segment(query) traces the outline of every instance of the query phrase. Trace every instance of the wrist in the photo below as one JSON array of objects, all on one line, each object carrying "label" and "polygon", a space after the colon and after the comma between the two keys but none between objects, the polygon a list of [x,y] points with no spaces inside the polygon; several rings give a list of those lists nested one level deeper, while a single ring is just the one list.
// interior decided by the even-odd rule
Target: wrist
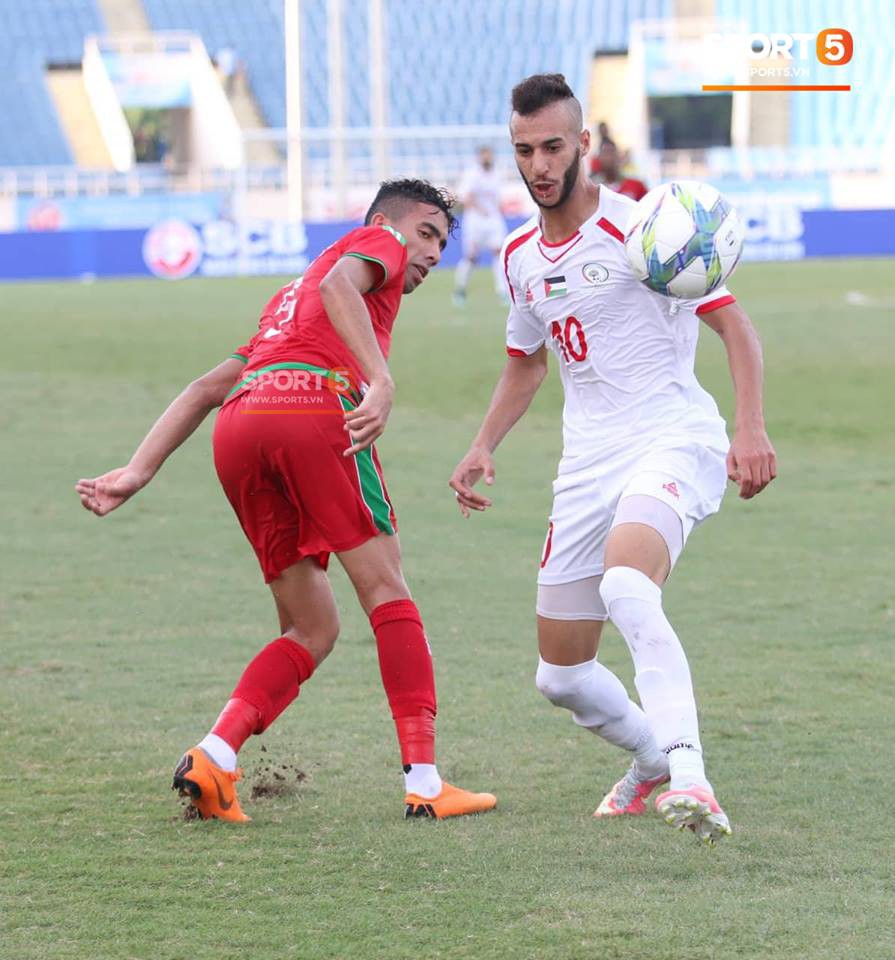
[{"label": "wrist", "polygon": [[144,487],[151,481],[158,469],[142,464],[137,459],[129,463],[126,469],[128,473],[136,477],[139,484],[140,488]]},{"label": "wrist", "polygon": [[470,447],[470,453],[483,454],[490,457],[496,448],[497,444],[491,442],[486,438],[480,435],[474,439]]},{"label": "wrist", "polygon": [[763,416],[759,415],[753,415],[748,417],[738,418],[735,421],[735,432],[748,433],[762,433],[766,432],[765,422]]},{"label": "wrist", "polygon": [[387,390],[394,393],[395,388],[395,384],[393,379],[388,371],[385,372],[372,377],[370,381],[370,386],[382,390]]}]

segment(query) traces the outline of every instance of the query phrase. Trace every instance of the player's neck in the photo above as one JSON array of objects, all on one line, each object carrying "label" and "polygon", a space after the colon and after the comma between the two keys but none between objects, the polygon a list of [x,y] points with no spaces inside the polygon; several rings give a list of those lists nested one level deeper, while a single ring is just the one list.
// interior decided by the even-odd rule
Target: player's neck
[{"label": "player's neck", "polygon": [[599,186],[586,179],[581,177],[566,202],[557,208],[540,208],[541,233],[548,243],[560,243],[575,234],[579,229],[595,212],[599,203]]}]

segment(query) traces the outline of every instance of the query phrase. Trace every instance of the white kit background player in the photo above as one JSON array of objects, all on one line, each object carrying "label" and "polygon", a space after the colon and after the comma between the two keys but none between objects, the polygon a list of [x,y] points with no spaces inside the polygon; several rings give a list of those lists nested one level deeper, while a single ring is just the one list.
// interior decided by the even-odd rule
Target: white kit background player
[{"label": "white kit background player", "polygon": [[[547,372],[547,348],[556,355],[564,390],[563,449],[538,582],[539,690],[552,702],[571,711],[574,721],[634,755],[631,767],[599,805],[595,816],[643,813],[650,793],[670,779],[670,785],[655,801],[666,823],[691,829],[709,844],[731,830],[705,773],[689,665],[683,649],[662,608],[662,587],[693,528],[719,509],[728,475],[746,500],[761,491],[776,475],[775,455],[763,422],[761,347],[749,318],[724,287],[700,301],[675,301],[650,291],[636,280],[626,260],[622,234],[634,201],[589,182],[580,164],[590,145],[580,106],[561,75],[535,75],[513,89],[510,129],[518,168],[540,213],[508,237],[501,254],[513,300],[507,324],[507,362],[480,430],[450,481],[463,514],[489,507],[492,501],[472,488],[479,479],[494,483],[493,451],[528,406]],[[699,319],[716,331],[725,343],[735,390],[736,422],[732,444],[713,400],[697,383],[694,365]],[[610,617],[629,646],[642,708],[632,702],[619,679],[595,659],[603,623]]]},{"label": "white kit background player", "polygon": [[466,171],[459,187],[458,196],[463,208],[461,224],[462,257],[456,268],[453,301],[456,306],[462,306],[465,302],[469,278],[473,267],[483,252],[491,252],[495,294],[505,302],[508,297],[505,284],[504,274],[499,255],[506,233],[506,226],[500,209],[500,194],[501,178],[495,168],[493,151],[486,145],[477,150],[477,162]]}]

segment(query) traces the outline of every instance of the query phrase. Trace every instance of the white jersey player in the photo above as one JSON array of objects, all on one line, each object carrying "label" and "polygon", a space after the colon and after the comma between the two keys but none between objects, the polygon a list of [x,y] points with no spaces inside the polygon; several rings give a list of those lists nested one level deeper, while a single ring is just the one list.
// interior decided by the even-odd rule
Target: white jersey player
[{"label": "white jersey player", "polygon": [[[526,409],[546,374],[548,350],[556,356],[564,389],[563,448],[538,579],[539,690],[552,702],[571,711],[574,721],[634,755],[630,769],[599,804],[595,816],[643,813],[651,792],[671,780],[655,802],[668,824],[689,828],[710,844],[731,830],[706,776],[689,667],[682,647],[663,611],[661,589],[693,528],[719,509],[728,476],[739,485],[741,498],[750,499],[776,475],[775,454],[763,426],[761,346],[749,319],[725,288],[697,301],[677,301],[654,294],[636,280],[626,260],[622,234],[634,201],[589,182],[581,167],[591,139],[583,126],[581,107],[560,75],[535,75],[514,88],[511,130],[517,164],[540,213],[508,238],[500,254],[513,300],[507,326],[507,362],[479,433],[450,480],[463,514],[488,508],[492,501],[472,488],[479,479],[494,483],[493,451]],[[727,350],[736,396],[736,430],[731,444],[715,403],[696,381],[694,365],[699,319],[719,333]],[[617,677],[595,659],[604,620],[612,619],[630,647],[642,709],[634,703]]]},{"label": "white jersey player", "polygon": [[459,199],[463,206],[461,225],[462,257],[455,272],[454,304],[461,307],[465,302],[470,273],[482,252],[491,252],[495,291],[502,300],[508,299],[499,253],[506,234],[506,227],[500,210],[500,192],[501,178],[495,169],[493,153],[489,147],[480,147],[477,154],[477,163],[466,172],[458,190]]}]

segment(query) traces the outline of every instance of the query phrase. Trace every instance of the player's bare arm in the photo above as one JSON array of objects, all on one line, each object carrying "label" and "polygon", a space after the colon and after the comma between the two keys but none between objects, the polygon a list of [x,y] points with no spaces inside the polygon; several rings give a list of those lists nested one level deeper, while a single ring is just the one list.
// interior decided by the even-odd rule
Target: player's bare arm
[{"label": "player's bare arm", "polygon": [[345,414],[346,428],[350,433],[353,443],[345,452],[344,456],[351,456],[372,445],[384,431],[393,401],[395,386],[386,361],[378,345],[363,295],[376,287],[382,280],[381,269],[371,262],[354,257],[345,257],[338,261],[320,283],[320,296],[333,327],[357,359],[369,385],[361,405]]},{"label": "player's bare arm", "polygon": [[470,510],[483,511],[493,502],[472,488],[484,476],[486,485],[493,485],[495,474],[492,455],[501,441],[526,411],[547,373],[547,348],[543,346],[529,356],[509,356],[496,387],[481,427],[465,456],[456,467],[448,483],[456,493],[458,505],[463,515],[468,518]]},{"label": "player's bare arm", "polygon": [[776,455],[765,428],[762,397],[763,369],[762,349],[759,337],[746,312],[735,302],[703,315],[702,320],[721,337],[726,349],[735,392],[735,424],[734,435],[727,458],[728,477],[739,485],[741,498],[750,499],[760,492],[775,478],[777,471]]},{"label": "player's bare arm", "polygon": [[147,434],[126,466],[120,467],[94,478],[79,479],[75,488],[84,507],[101,517],[111,512],[148,484],[168,457],[197,429],[211,410],[221,405],[241,374],[244,366],[242,361],[231,357],[189,384],[164,412]]}]

